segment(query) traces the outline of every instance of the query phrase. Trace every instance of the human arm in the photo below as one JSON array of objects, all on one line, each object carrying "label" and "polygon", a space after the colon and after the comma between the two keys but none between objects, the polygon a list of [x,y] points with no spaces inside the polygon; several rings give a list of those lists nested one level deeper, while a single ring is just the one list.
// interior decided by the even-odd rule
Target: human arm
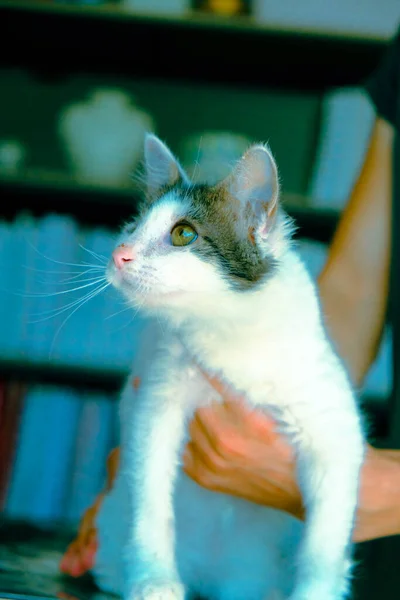
[{"label": "human arm", "polygon": [[[360,385],[377,352],[383,329],[388,295],[391,227],[392,161],[394,130],[385,119],[377,118],[363,166],[331,246],[328,259],[319,279],[321,303],[329,333],[355,384]],[[226,401],[223,405],[199,410],[191,426],[191,439],[185,459],[185,468],[188,474],[200,484],[220,491],[242,496],[250,500],[285,510],[301,518],[303,514],[300,494],[295,479],[295,467],[290,447],[273,429],[273,422],[265,417],[248,412],[225,391],[221,389]],[[357,523],[354,534],[357,541],[400,533],[400,452],[375,449],[369,446],[362,472]]]},{"label": "human arm", "polygon": [[[304,518],[301,494],[296,482],[294,456],[291,448],[276,430],[272,420],[258,412],[253,412],[246,409],[241,400],[224,388],[220,382],[212,379],[212,384],[224,396],[225,403],[199,409],[190,426],[191,439],[184,456],[184,468],[186,473],[199,484],[209,489],[238,496],[262,505],[267,505],[287,512],[300,519]],[[368,445],[361,476],[357,517],[353,539],[358,542],[400,533],[400,452],[376,449]]]},{"label": "human arm", "polygon": [[371,137],[370,143],[363,166],[348,204],[344,212],[331,245],[327,262],[319,278],[320,297],[328,331],[340,355],[346,364],[353,382],[357,385],[361,383],[376,355],[381,338],[386,311],[388,291],[391,238],[392,161],[394,132],[393,127],[382,118],[377,118]]},{"label": "human arm", "polygon": [[60,563],[60,569],[63,573],[68,574],[74,577],[78,577],[82,575],[93,566],[95,556],[97,549],[97,535],[95,525],[95,520],[105,495],[111,490],[118,470],[120,454],[120,448],[114,448],[110,453],[107,459],[107,472],[106,483],[104,489],[96,498],[92,505],[87,508],[80,521],[77,537],[73,541],[68,547]]}]

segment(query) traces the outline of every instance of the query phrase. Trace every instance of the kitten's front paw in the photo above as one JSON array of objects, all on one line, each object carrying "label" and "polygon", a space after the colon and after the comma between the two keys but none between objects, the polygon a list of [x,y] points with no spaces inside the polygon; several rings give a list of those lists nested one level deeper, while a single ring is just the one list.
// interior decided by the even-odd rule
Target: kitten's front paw
[{"label": "kitten's front paw", "polygon": [[184,587],[179,581],[173,580],[162,580],[150,579],[136,584],[128,597],[128,600],[184,600],[185,594]]}]

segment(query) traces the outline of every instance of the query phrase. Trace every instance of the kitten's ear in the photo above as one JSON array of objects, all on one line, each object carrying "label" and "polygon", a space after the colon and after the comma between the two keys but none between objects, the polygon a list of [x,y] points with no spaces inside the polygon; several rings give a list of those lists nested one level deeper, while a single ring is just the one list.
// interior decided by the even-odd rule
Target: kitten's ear
[{"label": "kitten's ear", "polygon": [[260,234],[266,234],[272,225],[278,204],[279,194],[279,181],[277,167],[272,155],[268,148],[263,145],[254,145],[245,153],[236,165],[230,175],[221,184],[229,194],[239,201],[240,212],[246,223],[251,227],[258,230]]},{"label": "kitten's ear", "polygon": [[156,136],[152,134],[147,134],[145,138],[144,151],[146,178],[147,194],[150,200],[154,199],[159,193],[162,188],[176,184],[181,180],[188,184],[190,183],[187,176],[177,160],[166,145]]}]

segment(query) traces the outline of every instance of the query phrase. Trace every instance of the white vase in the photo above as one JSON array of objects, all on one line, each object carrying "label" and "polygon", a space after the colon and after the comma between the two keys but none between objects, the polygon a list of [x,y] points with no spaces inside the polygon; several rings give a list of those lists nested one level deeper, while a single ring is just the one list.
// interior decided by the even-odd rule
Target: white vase
[{"label": "white vase", "polygon": [[191,178],[197,182],[207,183],[212,185],[226,177],[230,172],[233,165],[249,147],[251,142],[246,136],[234,132],[224,131],[207,131],[200,135],[195,134],[185,139],[182,146],[182,150],[183,164]]},{"label": "white vase", "polygon": [[191,3],[190,0],[123,0],[122,5],[127,10],[132,12],[141,13],[165,15],[175,15],[179,16],[183,15],[189,11],[191,7]]},{"label": "white vase", "polygon": [[96,89],[87,100],[70,105],[61,112],[59,124],[59,133],[64,143],[71,169],[76,177],[82,182],[98,185],[124,187],[130,185],[130,177],[135,168],[142,153],[145,132],[154,130],[152,119],[147,113],[135,106],[130,96],[117,89]]}]

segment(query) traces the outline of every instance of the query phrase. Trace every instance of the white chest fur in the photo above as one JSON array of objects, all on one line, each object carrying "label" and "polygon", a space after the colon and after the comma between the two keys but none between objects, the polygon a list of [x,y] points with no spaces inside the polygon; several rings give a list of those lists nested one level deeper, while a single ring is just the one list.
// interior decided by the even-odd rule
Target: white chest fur
[{"label": "white chest fur", "polygon": [[[115,490],[99,518],[100,533],[106,541],[113,531],[124,530],[119,542],[125,549],[126,561],[122,567],[120,558],[103,557],[97,570],[98,581],[106,588],[121,592],[130,600],[183,600],[185,592],[206,592],[211,600],[263,600],[277,597],[297,600],[342,600],[346,594],[349,563],[349,545],[357,497],[358,475],[363,453],[363,443],[359,417],[352,391],[343,368],[330,346],[322,327],[314,289],[296,256],[289,253],[290,279],[285,274],[251,297],[243,297],[195,320],[180,315],[176,340],[164,328],[153,351],[153,364],[136,399],[130,390],[125,394],[123,416],[126,444],[123,453],[123,466]],[[199,373],[196,363],[221,376],[245,395],[249,403],[266,409],[279,419],[298,456],[298,480],[308,509],[306,526],[299,546],[299,528],[290,517],[244,501],[204,490],[183,476],[179,467],[179,455],[187,430],[187,415],[214,394]],[[111,523],[125,514],[130,523],[128,531]],[[114,575],[107,578],[104,568],[106,561],[114,566]]]}]

